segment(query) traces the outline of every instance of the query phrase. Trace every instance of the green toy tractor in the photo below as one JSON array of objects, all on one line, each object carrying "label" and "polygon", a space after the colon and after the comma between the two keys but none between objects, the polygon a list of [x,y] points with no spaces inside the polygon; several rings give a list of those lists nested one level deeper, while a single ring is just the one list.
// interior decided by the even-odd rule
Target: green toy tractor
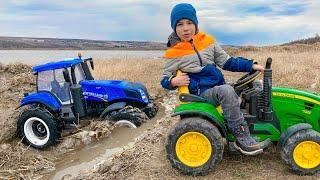
[{"label": "green toy tractor", "polygon": [[[256,72],[252,74],[247,74],[241,78],[233,85],[237,93],[241,99],[241,110],[248,124],[252,136],[259,139],[260,141],[268,139],[277,144],[283,160],[292,170],[301,175],[309,175],[317,173],[320,169],[320,95],[293,89],[277,87],[272,87],[272,74],[271,65],[272,59],[268,57],[263,79],[263,87],[256,87],[254,83],[260,72]],[[206,101],[204,98],[194,95],[186,93],[181,93],[179,89],[179,95],[180,103],[174,110],[172,116],[180,116],[181,120],[173,126],[168,135],[166,145],[167,156],[173,167],[188,175],[205,175],[212,169],[222,160],[225,144],[226,141],[229,149],[234,149],[235,145],[235,138],[228,130],[224,120],[223,113],[220,106]],[[261,153],[261,151],[252,154],[240,151],[247,155],[253,155]]]}]

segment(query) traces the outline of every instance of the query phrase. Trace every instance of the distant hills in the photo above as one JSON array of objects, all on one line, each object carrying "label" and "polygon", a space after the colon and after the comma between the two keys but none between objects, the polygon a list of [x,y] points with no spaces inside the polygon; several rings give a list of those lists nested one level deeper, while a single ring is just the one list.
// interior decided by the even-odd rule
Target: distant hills
[{"label": "distant hills", "polygon": [[282,45],[286,45],[301,44],[314,44],[320,42],[320,38],[319,34],[316,34],[315,37],[312,37],[304,39],[292,41],[291,42],[282,44]]},{"label": "distant hills", "polygon": [[114,50],[118,49],[129,50],[161,50],[166,49],[166,44],[159,42],[151,42],[129,41],[105,41],[97,40],[75,39],[67,39],[45,38],[41,38],[19,37],[0,37],[0,49],[4,50],[21,49],[61,49],[84,50]]},{"label": "distant hills", "polygon": [[[42,38],[20,37],[0,37],[0,50],[28,49],[47,49],[80,50],[166,50],[166,43],[161,42],[135,41],[106,41],[98,40],[76,39],[70,39],[48,38]],[[320,42],[320,37],[317,33],[316,36],[304,39],[293,41],[286,43],[280,45],[305,44],[312,44]],[[242,46],[237,46],[223,45],[223,47],[232,48],[238,49]]]}]

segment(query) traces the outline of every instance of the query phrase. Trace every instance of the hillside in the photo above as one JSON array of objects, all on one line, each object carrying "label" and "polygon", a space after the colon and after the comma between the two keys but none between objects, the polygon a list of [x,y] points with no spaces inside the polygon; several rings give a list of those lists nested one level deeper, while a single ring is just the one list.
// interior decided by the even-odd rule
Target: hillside
[{"label": "hillside", "polygon": [[65,49],[88,50],[114,50],[118,49],[141,50],[157,50],[157,49],[161,50],[166,48],[166,44],[161,42],[125,41],[105,41],[97,40],[75,39],[67,39],[45,38],[41,38],[19,37],[0,37],[0,49],[4,50],[17,49]]},{"label": "hillside", "polygon": [[316,34],[315,37],[311,37],[309,38],[303,39],[292,41],[288,43],[283,44],[281,45],[285,45],[300,44],[314,44],[320,42],[320,38],[319,34]]}]

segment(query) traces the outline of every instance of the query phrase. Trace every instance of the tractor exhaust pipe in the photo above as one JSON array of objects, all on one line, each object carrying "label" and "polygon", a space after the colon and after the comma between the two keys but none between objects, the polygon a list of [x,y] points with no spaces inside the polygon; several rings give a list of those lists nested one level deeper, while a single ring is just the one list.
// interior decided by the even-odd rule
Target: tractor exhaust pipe
[{"label": "tractor exhaust pipe", "polygon": [[86,114],[86,106],[85,101],[84,99],[81,85],[77,84],[73,84],[70,88],[71,94],[73,98],[74,107],[75,115],[78,115],[79,118],[84,117]]},{"label": "tractor exhaust pipe", "polygon": [[87,111],[86,106],[85,100],[83,94],[82,88],[80,84],[78,84],[76,79],[75,72],[75,67],[74,64],[71,68],[72,85],[71,85],[70,89],[73,101],[75,114],[80,118],[85,116]]},{"label": "tractor exhaust pipe", "polygon": [[272,70],[271,68],[272,58],[269,57],[267,60],[266,65],[264,72],[263,85],[263,99],[264,103],[263,112],[263,117],[265,121],[270,121],[273,119],[272,112],[271,92],[272,88]]}]

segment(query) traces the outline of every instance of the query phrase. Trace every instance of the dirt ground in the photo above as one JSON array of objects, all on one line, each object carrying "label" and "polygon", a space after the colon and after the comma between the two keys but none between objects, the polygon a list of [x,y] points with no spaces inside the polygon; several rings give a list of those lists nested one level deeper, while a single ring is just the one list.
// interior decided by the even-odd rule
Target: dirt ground
[{"label": "dirt ground", "polygon": [[[262,155],[251,157],[240,155],[232,155],[225,151],[222,162],[211,172],[207,176],[199,177],[192,177],[183,175],[178,171],[172,168],[166,157],[164,146],[167,134],[170,128],[179,119],[170,117],[171,111],[177,101],[176,92],[169,93],[164,91],[159,84],[164,61],[146,60],[114,60],[107,63],[98,60],[94,74],[97,79],[119,79],[140,82],[146,85],[152,96],[157,97],[166,110],[165,116],[156,120],[154,128],[141,135],[132,147],[98,164],[95,168],[82,173],[73,179],[320,179],[320,175],[302,177],[294,174],[291,170],[284,165],[279,154],[274,147],[270,148]],[[52,171],[55,167],[56,158],[63,153],[71,151],[76,147],[80,148],[84,145],[89,145],[98,138],[106,137],[112,130],[109,124],[93,121],[87,121],[89,125],[75,130],[72,134],[66,136],[58,142],[56,146],[49,148],[43,153],[24,145],[15,137],[16,121],[19,112],[16,108],[25,92],[35,91],[35,81],[31,71],[31,66],[20,64],[4,65],[0,64],[0,179],[42,179],[44,174]],[[228,50],[230,54],[253,58],[260,63],[264,63],[265,59],[270,56],[274,58],[273,71],[274,76],[273,81],[275,86],[287,86],[320,93],[320,75],[319,71],[320,65],[318,61],[320,45],[312,46],[299,46],[258,48],[252,47],[241,50]],[[226,73],[225,78],[230,81],[240,77],[238,73]],[[150,78],[150,74],[154,74],[154,78]]]},{"label": "dirt ground", "polygon": [[0,64],[0,120],[0,126],[2,129],[0,132],[0,143],[9,139],[13,137],[15,130],[15,120],[19,112],[15,110],[18,106],[19,102],[23,96],[23,92],[30,92],[35,89],[35,82],[34,77],[31,72],[31,66],[22,64],[12,64],[4,66]]}]

